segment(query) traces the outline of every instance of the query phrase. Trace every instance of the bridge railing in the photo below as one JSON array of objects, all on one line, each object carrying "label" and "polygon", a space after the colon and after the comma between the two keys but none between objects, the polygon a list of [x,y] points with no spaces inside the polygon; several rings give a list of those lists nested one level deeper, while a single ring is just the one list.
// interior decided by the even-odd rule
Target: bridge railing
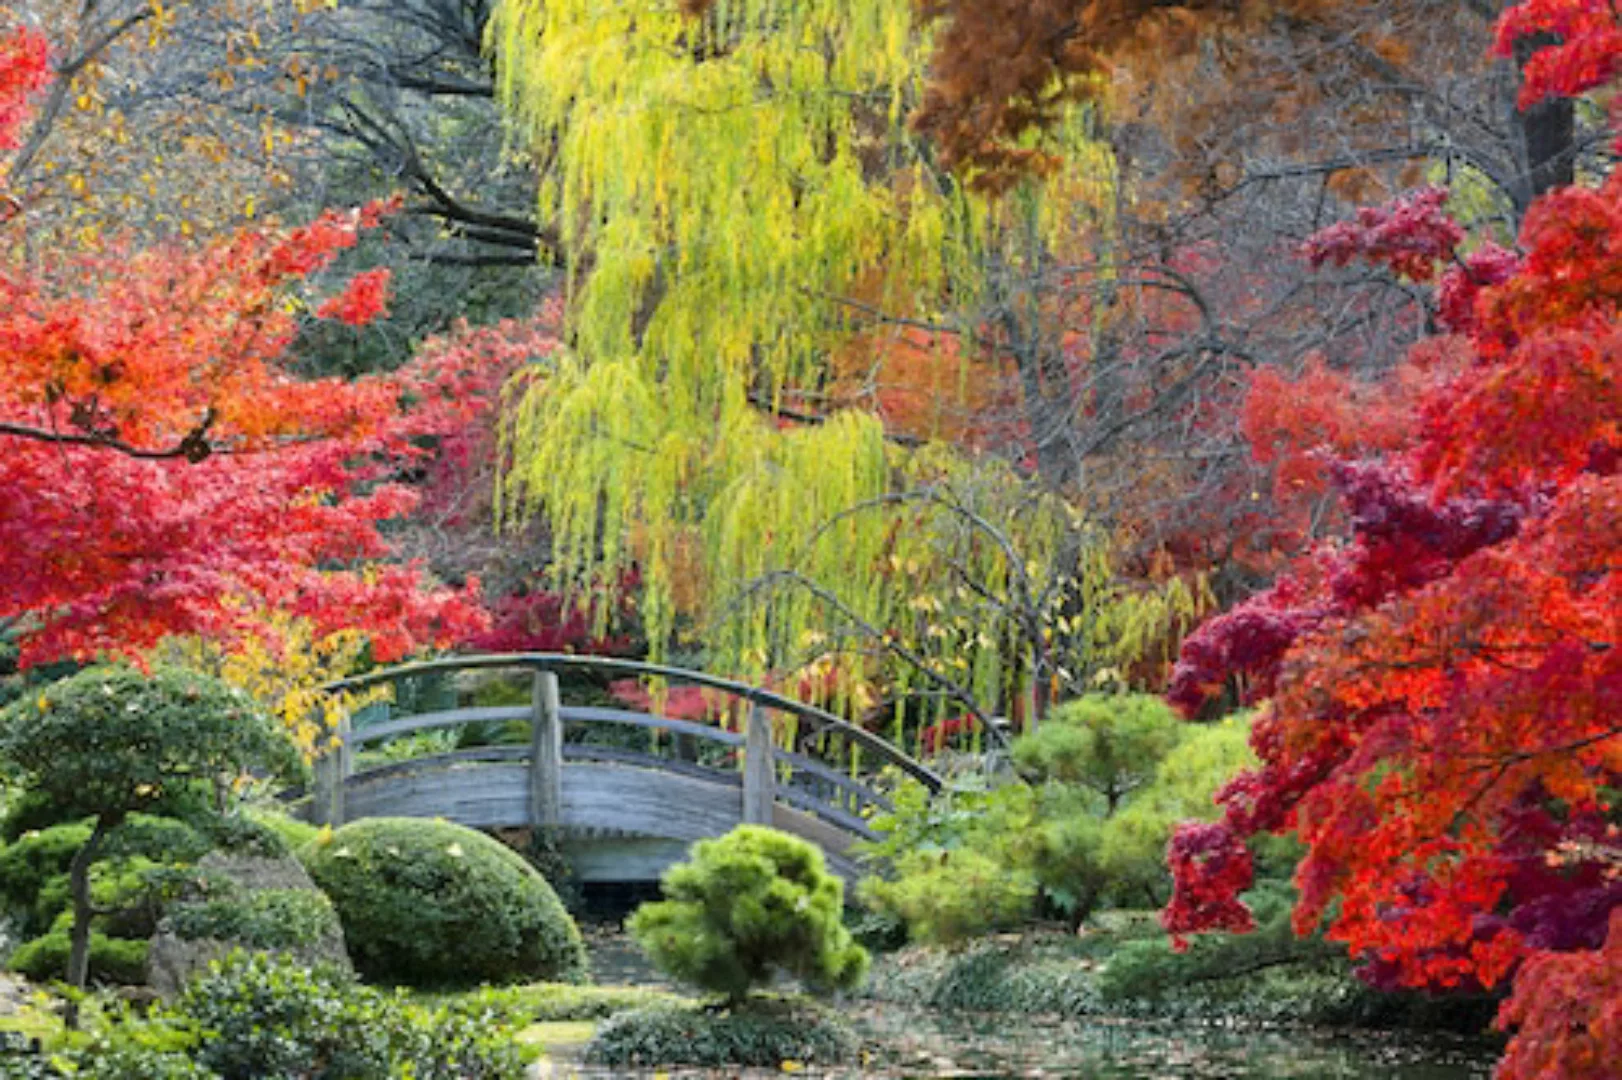
[{"label": "bridge railing", "polygon": [[[331,684],[328,692],[356,692],[419,677],[481,671],[528,672],[530,679],[528,701],[523,704],[443,708],[357,726],[347,714],[341,723],[335,750],[316,761],[312,816],[319,824],[344,822],[344,790],[348,781],[375,782],[432,766],[485,761],[523,762],[530,769],[530,822],[543,827],[561,822],[562,771],[566,760],[605,761],[688,773],[741,787],[743,821],[769,823],[778,800],[856,833],[867,833],[866,818],[889,804],[870,782],[888,766],[938,791],[942,781],[936,774],[883,739],[828,712],[765,689],[690,670],[621,659],[542,653],[455,657],[399,666]],[[571,671],[623,677],[652,677],[714,691],[739,707],[721,711],[738,717],[740,730],[624,709],[562,703],[559,675]],[[529,745],[473,747],[356,771],[356,754],[362,747],[407,735],[482,723],[528,722]],[[609,733],[639,729],[669,736],[647,750],[628,747]]]}]

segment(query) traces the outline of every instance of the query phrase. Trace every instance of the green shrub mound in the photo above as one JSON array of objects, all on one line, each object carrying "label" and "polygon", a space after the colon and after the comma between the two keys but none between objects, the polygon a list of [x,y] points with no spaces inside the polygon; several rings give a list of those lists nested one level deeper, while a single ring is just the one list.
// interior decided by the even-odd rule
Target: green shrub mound
[{"label": "green shrub mound", "polygon": [[666,900],[642,905],[627,925],[657,967],[680,980],[739,1001],[753,988],[766,985],[779,970],[817,991],[856,988],[866,976],[870,957],[843,925],[843,882],[826,871],[820,850],[801,840],[762,826],[741,826],[724,837],[695,844],[691,860],[671,867],[661,881]]},{"label": "green shrub mound", "polygon": [[[100,983],[134,986],[144,984],[149,943],[144,939],[126,939],[93,932],[90,939],[89,968],[92,979]],[[69,930],[64,926],[23,943],[10,956],[7,967],[35,982],[43,983],[63,979],[70,950]]]},{"label": "green shrub mound", "polygon": [[464,985],[540,979],[569,982],[584,981],[587,956],[577,928],[547,881],[520,856],[483,833],[450,823],[409,819],[374,818],[347,825],[301,852],[307,870],[337,909],[351,957],[358,971],[370,979],[414,985]]},{"label": "green shrub mound", "polygon": [[[189,821],[135,812],[107,833],[89,877],[94,908],[88,974],[93,982],[128,985],[144,983],[148,945],[166,905],[195,889],[203,876],[195,865],[212,851],[285,852],[285,846],[272,831],[240,817],[205,816]],[[61,979],[66,971],[71,927],[69,863],[93,833],[91,821],[71,821],[24,832],[0,848],[0,911],[9,918],[21,942],[6,961],[10,968],[40,982]],[[182,937],[215,937],[261,948],[286,947],[319,916],[323,929],[337,930],[337,919],[326,900],[312,891],[313,902],[325,908],[324,915],[308,910],[312,901],[269,901],[251,911],[231,911],[234,900],[222,894],[230,882],[208,881],[213,896],[205,906],[207,911],[180,915],[197,931]],[[204,933],[208,920],[221,932]]]},{"label": "green shrub mound", "polygon": [[[67,981],[82,989],[90,977],[89,946],[94,931],[106,931],[104,905],[96,896],[98,863],[118,854],[115,836],[133,815],[189,802],[201,785],[221,793],[251,766],[285,772],[297,767],[297,755],[285,735],[244,692],[210,676],[180,668],[157,667],[148,673],[125,667],[91,667],[0,708],[0,770],[27,795],[36,813],[52,806],[92,815],[92,828],[67,865],[71,903],[70,956],[64,971]],[[77,1002],[69,1002],[69,1017],[76,1016]]]},{"label": "green shrub mound", "polygon": [[330,900],[323,894],[305,889],[261,889],[177,904],[168,917],[169,926],[177,936],[185,940],[211,939],[233,942],[252,949],[289,949],[310,945],[341,932],[339,920]]},{"label": "green shrub mound", "polygon": [[870,821],[878,839],[858,848],[873,873],[858,885],[858,898],[879,917],[903,924],[912,942],[952,946],[983,934],[1061,918],[1077,926],[1098,910],[1162,907],[1171,894],[1164,849],[1178,821],[1215,816],[1214,791],[1255,760],[1248,746],[1249,720],[1242,715],[1209,725],[1183,725],[1160,700],[1140,694],[1092,695],[1056,706],[1038,731],[1014,740],[1012,758],[1027,784],[990,783],[983,777],[962,777],[938,794],[907,781],[894,793],[892,809]]},{"label": "green shrub mound", "polygon": [[717,1068],[756,1066],[779,1068],[788,1061],[811,1067],[851,1063],[859,1056],[860,1044],[854,1032],[833,1012],[806,999],[753,998],[740,1007],[722,1008],[687,1005],[657,1005],[618,1014],[604,1022],[584,1051],[587,1064],[623,1068],[674,1066]]},{"label": "green shrub mound", "polygon": [[283,958],[237,952],[212,965],[173,1006],[156,1008],[144,1017],[110,1011],[92,1015],[93,1026],[84,1039],[65,1041],[26,1072],[7,1072],[6,1057],[0,1054],[0,1080],[283,1080],[521,1080],[524,1062],[514,1040],[513,1015],[480,998],[433,1007],[415,1003],[402,991],[390,994],[357,984],[332,969],[307,967]]}]

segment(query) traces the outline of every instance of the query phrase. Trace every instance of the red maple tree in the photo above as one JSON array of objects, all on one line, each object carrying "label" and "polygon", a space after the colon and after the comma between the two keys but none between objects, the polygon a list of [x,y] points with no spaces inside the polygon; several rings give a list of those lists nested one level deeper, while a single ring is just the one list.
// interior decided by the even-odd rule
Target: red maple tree
[{"label": "red maple tree", "polygon": [[[1346,442],[1335,423],[1320,422],[1323,474],[1341,490],[1351,535],[1300,560],[1273,588],[1204,626],[1186,641],[1170,694],[1188,712],[1235,675],[1268,704],[1252,740],[1262,764],[1219,792],[1224,820],[1181,829],[1168,852],[1177,889],[1162,922],[1176,934],[1249,925],[1238,895],[1252,883],[1245,837],[1261,832],[1294,833],[1308,849],[1296,872],[1298,933],[1321,927],[1348,946],[1374,981],[1413,986],[1515,986],[1498,1023],[1519,1029],[1499,1069],[1500,1077],[1609,1077],[1622,1057],[1622,1009],[1613,972],[1622,942],[1622,844],[1613,792],[1622,782],[1622,176],[1548,193],[1527,214],[1518,256],[1487,245],[1467,256],[1440,193],[1423,192],[1322,234],[1307,249],[1315,261],[1369,260],[1417,282],[1436,280],[1441,320],[1454,336],[1420,345],[1399,377],[1410,392],[1381,396],[1382,447]],[[1622,35],[1612,6],[1602,0],[1529,0],[1504,16],[1498,46],[1507,53],[1522,38],[1556,42],[1533,57],[1523,102],[1600,87],[1622,68]],[[1385,448],[1385,457],[1352,463],[1335,455]],[[1278,387],[1262,384],[1272,407],[1281,407]]]},{"label": "red maple tree", "polygon": [[[330,211],[296,230],[239,233],[198,248],[131,250],[0,268],[0,623],[18,635],[24,665],[103,652],[133,654],[171,633],[228,637],[265,606],[309,616],[319,632],[355,626],[368,632],[376,659],[390,660],[418,646],[456,641],[485,624],[473,581],[457,592],[434,586],[417,567],[389,563],[390,547],[378,526],[409,511],[417,495],[397,478],[426,454],[429,437],[453,433],[478,398],[466,392],[478,374],[446,365],[416,364],[385,378],[301,380],[287,368],[287,349],[298,326],[292,291],[392,208],[378,204],[348,212]],[[24,29],[0,39],[0,148],[10,143],[45,69],[46,45]],[[322,309],[349,322],[380,314],[386,277],[365,274]],[[17,213],[11,227],[26,228],[27,213]]]}]

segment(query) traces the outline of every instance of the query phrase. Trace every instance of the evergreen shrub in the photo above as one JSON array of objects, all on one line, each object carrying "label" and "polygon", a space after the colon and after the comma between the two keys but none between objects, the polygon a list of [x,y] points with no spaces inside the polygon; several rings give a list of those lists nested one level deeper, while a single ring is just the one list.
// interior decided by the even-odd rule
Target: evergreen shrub
[{"label": "evergreen shrub", "polygon": [[642,905],[627,925],[657,967],[679,980],[739,1002],[751,989],[767,985],[778,971],[800,980],[809,990],[824,991],[856,988],[865,977],[870,959],[843,924],[843,883],[825,869],[822,852],[804,841],[769,828],[745,825],[718,839],[697,842],[689,861],[672,866],[662,878],[664,900]]},{"label": "evergreen shrub", "polygon": [[451,823],[413,819],[375,818],[354,822],[308,846],[300,855],[310,875],[336,907],[353,963],[367,978],[413,985],[463,985],[540,979],[569,982],[583,981],[586,974],[585,948],[577,928],[548,882],[519,855],[482,833]]}]

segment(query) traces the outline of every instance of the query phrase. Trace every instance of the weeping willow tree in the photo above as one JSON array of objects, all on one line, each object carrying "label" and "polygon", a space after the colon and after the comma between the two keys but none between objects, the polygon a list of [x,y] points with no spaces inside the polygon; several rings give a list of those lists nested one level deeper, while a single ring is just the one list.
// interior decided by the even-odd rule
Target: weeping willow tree
[{"label": "weeping willow tree", "polygon": [[1187,590],[1129,595],[1116,584],[1107,541],[1055,495],[1036,489],[1010,465],[941,446],[899,446],[870,413],[845,410],[809,424],[785,421],[785,394],[816,394],[831,352],[852,337],[858,311],[879,310],[944,320],[973,308],[988,260],[1022,258],[1034,234],[1055,248],[1075,234],[1078,215],[1097,225],[1110,207],[1112,162],[1080,111],[1054,133],[1065,167],[996,204],[935,169],[903,118],[919,92],[929,45],[913,26],[911,0],[721,0],[706,6],[667,0],[501,0],[490,25],[501,97],[520,137],[553,148],[560,169],[542,185],[541,213],[557,225],[570,275],[570,347],[516,386],[505,432],[501,512],[509,521],[544,515],[554,536],[553,572],[609,618],[625,569],[639,568],[640,616],[656,658],[682,632],[706,649],[708,663],[750,678],[793,672],[809,678],[796,687],[854,713],[871,705],[875,685],[897,700],[927,695],[945,711],[984,713],[1008,702],[1015,686],[1085,680],[1193,613]]}]

